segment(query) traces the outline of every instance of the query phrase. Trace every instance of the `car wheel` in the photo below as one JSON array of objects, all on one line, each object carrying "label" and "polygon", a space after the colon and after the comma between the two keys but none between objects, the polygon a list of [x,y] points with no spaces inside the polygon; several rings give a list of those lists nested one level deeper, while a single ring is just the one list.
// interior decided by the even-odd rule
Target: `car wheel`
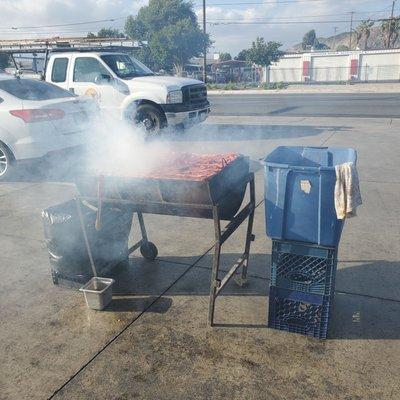
[{"label": "car wheel", "polygon": [[11,176],[13,168],[15,163],[15,159],[13,155],[9,149],[2,143],[0,141],[0,181],[8,178]]},{"label": "car wheel", "polygon": [[166,127],[166,120],[164,115],[155,107],[149,104],[143,104],[138,107],[136,111],[135,119],[135,123],[143,127],[145,131],[147,136],[154,136],[159,135],[162,129]]}]

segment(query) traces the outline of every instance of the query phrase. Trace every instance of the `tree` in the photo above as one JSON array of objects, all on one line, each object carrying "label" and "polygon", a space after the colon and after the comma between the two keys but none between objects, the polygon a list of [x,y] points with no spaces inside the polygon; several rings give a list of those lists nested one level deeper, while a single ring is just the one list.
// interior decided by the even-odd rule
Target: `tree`
[{"label": "tree", "polygon": [[374,21],[372,21],[368,19],[369,20],[363,20],[358,26],[355,31],[356,31],[356,42],[358,46],[360,42],[363,37],[364,37],[364,49],[367,49],[368,43],[369,38],[371,33],[371,29],[374,25]]},{"label": "tree", "polygon": [[339,51],[349,51],[349,47],[346,45],[340,44],[342,45],[337,46],[336,50]]},{"label": "tree", "polygon": [[317,42],[314,48],[317,50],[326,50],[330,49],[330,47],[324,43],[317,41]]},{"label": "tree", "polygon": [[107,28],[101,28],[96,35],[94,33],[90,32],[87,34],[87,38],[123,38],[125,37],[124,33],[118,30],[119,29]]},{"label": "tree", "polygon": [[243,51],[242,49],[234,59],[237,60],[243,61],[247,61],[248,53],[249,53],[249,49],[244,49]]},{"label": "tree", "polygon": [[400,17],[395,17],[397,18],[392,18],[382,21],[380,28],[381,28],[381,33],[386,43],[386,47],[388,48],[394,46],[400,34]]},{"label": "tree", "polygon": [[146,42],[148,47],[139,52],[139,58],[147,57],[150,64],[156,68],[162,68],[168,70],[174,69],[177,71],[182,70],[183,66],[193,57],[198,57],[203,54],[205,48],[209,47],[211,43],[208,35],[204,34],[199,27],[196,14],[194,12],[192,3],[182,0],[150,0],[148,5],[141,8],[136,17],[128,16],[125,26],[125,31],[128,36],[139,41]]},{"label": "tree", "polygon": [[265,42],[265,39],[261,37],[257,37],[256,40],[252,43],[252,47],[248,51],[246,61],[252,64],[259,66],[269,66],[273,62],[279,61],[277,60],[284,54],[278,49],[283,45],[279,42],[271,41]]},{"label": "tree", "polygon": [[316,33],[314,29],[313,29],[309,31],[304,35],[302,43],[302,49],[305,50],[315,47],[318,42],[316,35]]},{"label": "tree", "polygon": [[223,52],[219,54],[219,61],[228,61],[232,60],[232,58],[230,54],[231,53],[223,53]]}]

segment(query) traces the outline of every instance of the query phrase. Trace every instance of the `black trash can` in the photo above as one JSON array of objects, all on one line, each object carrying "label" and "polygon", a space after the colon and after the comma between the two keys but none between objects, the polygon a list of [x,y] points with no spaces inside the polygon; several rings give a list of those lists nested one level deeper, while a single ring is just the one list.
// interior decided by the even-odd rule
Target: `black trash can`
[{"label": "black trash can", "polygon": [[[64,203],[45,209],[42,213],[45,237],[47,244],[53,280],[55,284],[59,284],[59,279],[65,279],[72,282],[85,283],[93,276],[89,258],[78,214],[76,200],[71,200]],[[112,272],[113,268],[128,259],[128,241],[132,223],[133,213],[128,207],[103,204],[102,213],[102,227],[98,232],[95,228],[96,209],[86,202],[81,202],[81,209],[92,254],[98,274],[104,276]]]}]

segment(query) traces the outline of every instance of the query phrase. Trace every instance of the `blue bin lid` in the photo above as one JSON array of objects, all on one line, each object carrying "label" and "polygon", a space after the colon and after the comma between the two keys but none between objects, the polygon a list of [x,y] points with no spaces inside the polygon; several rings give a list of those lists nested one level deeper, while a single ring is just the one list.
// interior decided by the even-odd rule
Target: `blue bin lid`
[{"label": "blue bin lid", "polygon": [[309,168],[323,168],[334,169],[334,166],[349,162],[357,163],[357,153],[355,149],[350,148],[328,147],[293,146],[279,146],[264,159],[267,166],[274,166],[284,168],[292,167]]}]

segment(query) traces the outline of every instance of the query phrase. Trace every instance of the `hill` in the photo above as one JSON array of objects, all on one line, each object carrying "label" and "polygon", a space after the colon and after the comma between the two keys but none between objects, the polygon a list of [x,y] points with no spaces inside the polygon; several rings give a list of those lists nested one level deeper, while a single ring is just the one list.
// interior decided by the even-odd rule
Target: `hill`
[{"label": "hill", "polygon": [[[350,32],[344,32],[337,35],[325,38],[326,37],[318,37],[318,41],[328,46],[330,49],[335,50],[341,46],[349,46],[350,38]],[[367,49],[385,49],[384,37],[382,35],[381,30],[379,26],[372,27],[370,37],[368,41]],[[361,39],[359,44],[357,46],[356,39],[356,35],[353,31],[352,40],[352,49],[357,49],[355,48],[364,49],[365,47],[365,43],[364,38]],[[288,51],[299,52],[303,51],[302,48],[301,43],[300,43],[288,49]],[[400,47],[400,38],[398,38],[395,44],[395,47]]]}]

